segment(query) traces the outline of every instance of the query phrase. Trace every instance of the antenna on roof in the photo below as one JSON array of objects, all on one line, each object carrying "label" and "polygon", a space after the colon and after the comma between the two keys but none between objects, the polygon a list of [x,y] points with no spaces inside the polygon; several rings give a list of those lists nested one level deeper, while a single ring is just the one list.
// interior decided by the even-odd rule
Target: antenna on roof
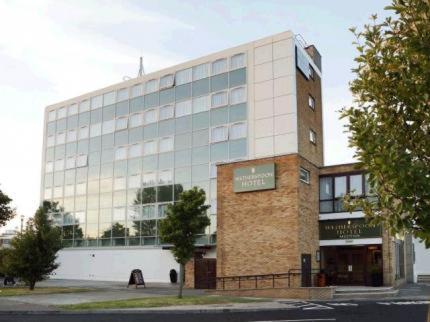
[{"label": "antenna on roof", "polygon": [[140,60],[140,64],[138,73],[138,77],[140,77],[144,75],[145,74],[144,69],[143,62],[143,58],[141,55]]}]

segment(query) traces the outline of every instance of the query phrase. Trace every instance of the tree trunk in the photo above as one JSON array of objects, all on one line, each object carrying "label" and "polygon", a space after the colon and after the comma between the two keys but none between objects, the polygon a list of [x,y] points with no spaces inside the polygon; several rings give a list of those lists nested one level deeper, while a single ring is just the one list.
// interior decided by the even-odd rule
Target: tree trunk
[{"label": "tree trunk", "polygon": [[184,277],[184,264],[181,263],[180,265],[179,276],[179,291],[178,298],[182,298],[183,289]]},{"label": "tree trunk", "polygon": [[29,281],[29,290],[33,291],[35,287],[35,283],[37,282],[34,281]]}]

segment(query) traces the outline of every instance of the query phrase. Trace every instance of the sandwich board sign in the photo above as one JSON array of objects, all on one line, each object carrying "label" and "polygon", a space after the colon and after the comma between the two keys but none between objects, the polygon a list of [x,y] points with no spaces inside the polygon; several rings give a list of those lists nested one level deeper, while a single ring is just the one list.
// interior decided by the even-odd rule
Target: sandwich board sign
[{"label": "sandwich board sign", "polygon": [[139,269],[134,269],[130,274],[129,281],[127,287],[128,288],[129,286],[134,284],[135,286],[136,289],[138,285],[142,285],[145,287],[146,287],[143,276],[142,271]]}]

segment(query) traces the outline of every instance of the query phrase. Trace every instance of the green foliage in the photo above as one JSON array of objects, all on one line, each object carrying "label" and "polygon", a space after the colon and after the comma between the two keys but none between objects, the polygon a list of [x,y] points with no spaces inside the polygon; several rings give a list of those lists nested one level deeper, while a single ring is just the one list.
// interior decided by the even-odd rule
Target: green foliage
[{"label": "green foliage", "polygon": [[8,205],[11,203],[12,199],[10,198],[0,190],[0,227],[5,225],[7,221],[8,221],[13,218],[15,214],[15,210]]},{"label": "green foliage", "polygon": [[17,235],[11,242],[11,249],[7,253],[4,259],[5,266],[5,270],[11,275],[19,277],[28,283],[30,290],[34,289],[35,283],[44,279],[49,274],[59,266],[55,261],[57,256],[56,254],[61,248],[61,237],[59,228],[52,226],[48,216],[49,212],[58,212],[57,203],[53,203],[45,201],[42,206],[38,209],[34,217],[28,221],[25,231]]},{"label": "green foliage", "polygon": [[357,32],[355,28],[351,29],[358,39],[355,43],[359,55],[355,59],[357,66],[353,70],[356,77],[349,86],[354,96],[354,106],[342,109],[342,117],[348,120],[347,129],[350,133],[350,145],[356,149],[356,156],[361,164],[369,172],[369,180],[379,198],[373,204],[364,200],[357,201],[374,223],[384,222],[390,229],[393,234],[409,232],[421,239],[430,247],[430,2],[425,0],[394,0],[386,10],[394,11],[395,15],[378,23],[376,15],[372,17],[372,23],[365,25],[363,31]]},{"label": "green foliage", "polygon": [[162,240],[173,245],[172,252],[176,260],[180,265],[180,288],[179,297],[182,297],[183,272],[185,263],[193,257],[196,239],[197,235],[203,232],[205,228],[211,223],[207,215],[207,211],[210,206],[205,204],[206,197],[204,190],[193,187],[192,189],[182,192],[179,197],[179,200],[172,205],[168,206],[166,218],[160,221],[159,232]]}]

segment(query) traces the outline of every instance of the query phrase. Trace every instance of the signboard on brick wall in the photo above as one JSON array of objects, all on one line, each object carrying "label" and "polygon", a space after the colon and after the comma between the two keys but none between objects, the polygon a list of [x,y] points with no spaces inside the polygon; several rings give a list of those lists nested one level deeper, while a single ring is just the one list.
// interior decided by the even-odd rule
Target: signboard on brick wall
[{"label": "signboard on brick wall", "polygon": [[357,219],[350,219],[319,221],[320,240],[352,239],[369,238],[376,238],[382,236],[382,230],[380,225],[373,226],[367,223],[364,218]]},{"label": "signboard on brick wall", "polygon": [[253,166],[234,169],[233,183],[234,187],[234,192],[240,192],[255,191],[262,190],[275,189],[275,163],[267,163],[269,164],[257,165]]}]

